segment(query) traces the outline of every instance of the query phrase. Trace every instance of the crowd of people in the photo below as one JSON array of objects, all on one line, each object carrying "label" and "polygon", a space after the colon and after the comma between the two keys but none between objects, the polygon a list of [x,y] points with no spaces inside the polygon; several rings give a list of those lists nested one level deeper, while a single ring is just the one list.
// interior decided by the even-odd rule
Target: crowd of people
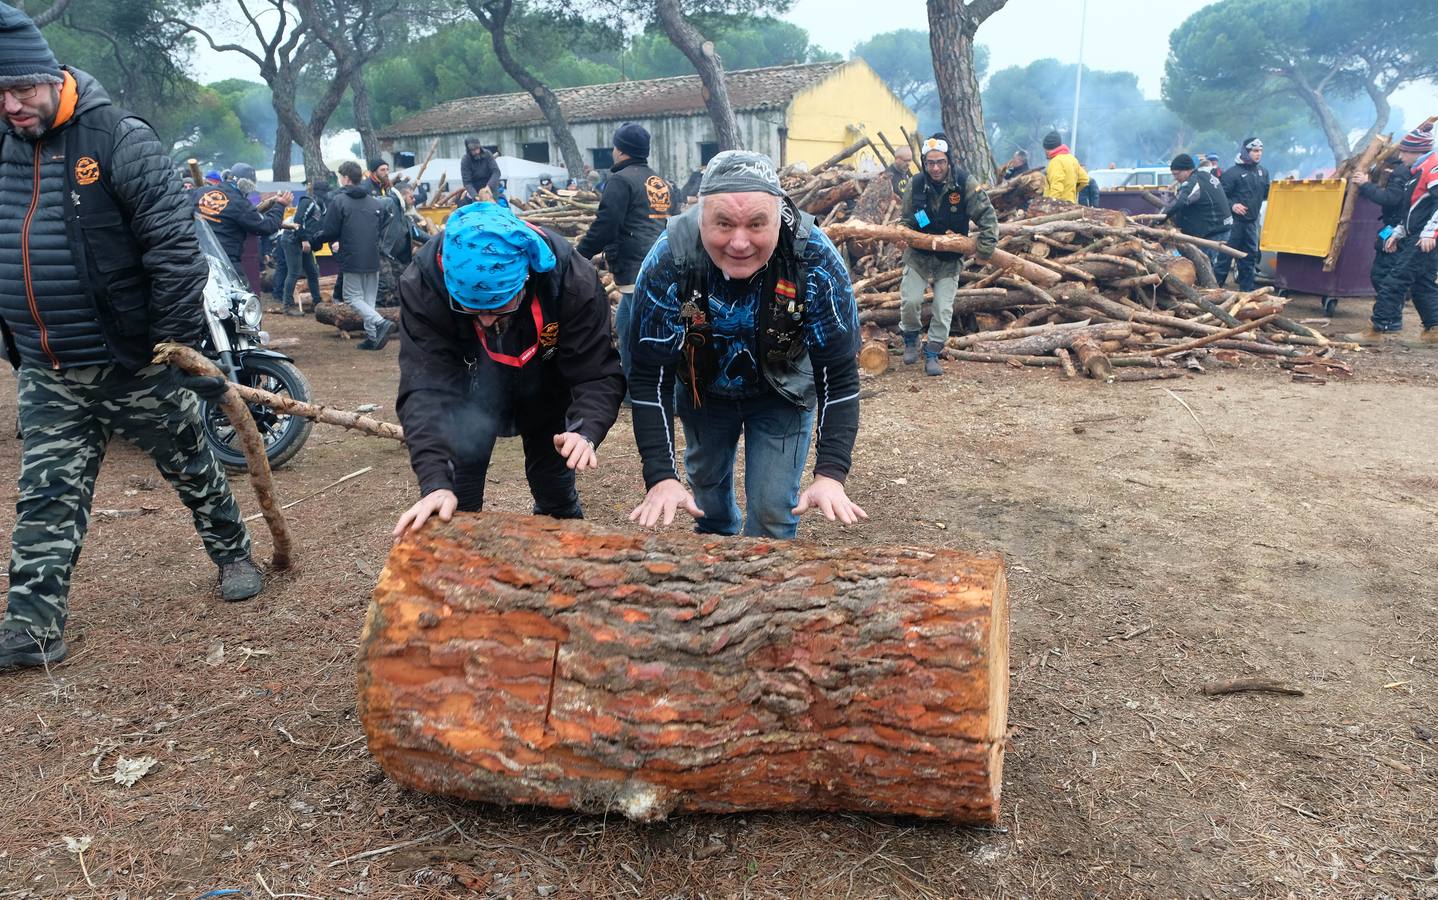
[{"label": "crowd of people", "polygon": [[[303,315],[293,293],[301,277],[320,296],[315,251],[327,244],[339,262],[337,292],[365,322],[364,350],[379,351],[399,336],[397,405],[420,496],[393,526],[396,540],[461,510],[479,510],[495,441],[520,436],[535,515],[581,517],[575,474],[599,465],[599,448],[627,402],[642,468],[643,495],[629,517],[643,527],[667,525],[683,513],[704,533],[790,539],[808,509],[849,525],[868,518],[844,488],[859,427],[858,316],[846,261],[814,220],[786,195],[772,159],[743,149],[718,153],[679,190],[650,164],[651,134],[637,122],[618,127],[595,221],[575,245],[554,231],[522,221],[506,204],[499,165],[477,138],[467,142],[462,178],[467,199],[437,235],[419,233],[411,185],[395,185],[384,158],[342,163],[338,191],[317,175],[288,219],[289,193],[259,201],[252,167],[237,164],[186,187],[151,127],[116,106],[91,76],[61,64],[25,13],[0,3],[0,91],[6,127],[0,149],[0,333],[17,374],[22,456],[6,612],[0,627],[0,668],[49,665],[64,658],[69,580],[87,528],[95,479],[109,439],[118,433],[144,449],[190,509],[226,601],[248,600],[264,586],[237,504],[213,452],[199,439],[198,399],[222,396],[224,379],[187,377],[149,362],[157,342],[201,343],[205,329],[200,298],[208,274],[194,223],[204,221],[236,267],[251,234],[275,245],[277,298],[288,315]],[[1429,126],[1406,135],[1387,183],[1360,188],[1384,208],[1371,341],[1396,333],[1409,295],[1423,318],[1425,341],[1438,343],[1438,158]],[[1180,153],[1171,164],[1177,191],[1163,214],[1183,231],[1240,250],[1238,286],[1255,287],[1259,213],[1270,188],[1261,139],[1247,138],[1228,169]],[[903,225],[930,235],[973,235],[978,265],[995,253],[1000,225],[981,178],[961,165],[945,134],[922,141],[916,173],[911,150],[901,147],[886,176],[901,200]],[[904,361],[938,377],[965,256],[912,247],[905,252],[900,294]],[[1049,197],[1093,203],[1096,185],[1056,131],[1043,139]],[[615,322],[594,261],[602,256],[621,296]],[[1029,160],[1021,151],[1003,169],[1004,178],[1023,177]],[[736,502],[739,441],[744,443],[744,510]],[[392,295],[402,310],[397,326],[375,310]],[[922,299],[933,296],[928,335],[922,335]],[[1215,275],[1227,279],[1230,256],[1214,254]],[[816,457],[807,487],[803,475],[812,444]],[[676,420],[686,436],[682,459],[676,443]]]}]

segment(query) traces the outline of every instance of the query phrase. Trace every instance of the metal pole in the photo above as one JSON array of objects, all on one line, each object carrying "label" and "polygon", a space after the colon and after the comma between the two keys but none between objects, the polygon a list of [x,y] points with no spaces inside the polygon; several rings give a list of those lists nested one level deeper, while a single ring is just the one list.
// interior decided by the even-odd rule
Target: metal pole
[{"label": "metal pole", "polygon": [[1078,156],[1079,117],[1085,37],[1088,0],[1083,0],[1080,29],[1080,38],[1075,85],[1072,121],[1071,126],[1070,148],[1074,155]]}]

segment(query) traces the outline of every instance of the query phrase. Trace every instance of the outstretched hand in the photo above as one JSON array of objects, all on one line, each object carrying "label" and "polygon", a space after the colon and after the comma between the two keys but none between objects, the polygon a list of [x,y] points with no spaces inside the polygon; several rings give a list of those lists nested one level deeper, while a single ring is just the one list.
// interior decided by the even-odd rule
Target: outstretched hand
[{"label": "outstretched hand", "polygon": [[407,535],[417,533],[431,516],[437,516],[440,521],[450,521],[457,507],[457,497],[451,490],[439,489],[426,495],[403,514],[398,521],[392,533],[393,538],[397,542]]},{"label": "outstretched hand", "polygon": [[554,436],[553,441],[556,451],[564,458],[569,469],[579,471],[598,468],[597,453],[594,444],[582,435],[574,432],[565,432]]},{"label": "outstretched hand", "polygon": [[815,477],[812,483],[800,496],[798,504],[792,511],[795,515],[801,515],[812,509],[818,509],[829,521],[838,521],[847,525],[857,524],[861,520],[867,520],[867,513],[860,507],[848,498],[842,483],[830,477],[820,475]]},{"label": "outstretched hand", "polygon": [[672,524],[676,514],[681,509],[695,518],[703,517],[704,511],[698,508],[691,493],[676,479],[667,479],[656,484],[649,489],[643,502],[631,512],[629,519],[645,528],[654,528],[661,522],[666,526]]}]

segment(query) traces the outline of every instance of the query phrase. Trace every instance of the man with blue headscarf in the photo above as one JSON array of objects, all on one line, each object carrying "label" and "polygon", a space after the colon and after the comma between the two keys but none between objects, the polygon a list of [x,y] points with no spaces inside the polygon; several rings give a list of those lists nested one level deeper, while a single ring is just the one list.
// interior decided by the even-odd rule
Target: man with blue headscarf
[{"label": "man with blue headscarf", "polygon": [[450,216],[444,231],[424,245],[399,281],[401,317],[400,382],[397,407],[422,498],[399,518],[394,537],[418,530],[433,515],[447,521],[455,511],[481,510],[488,464],[497,437],[518,435],[524,444],[525,472],[534,500],[533,513],[562,518],[582,518],[574,472],[597,467],[596,449],[616,420],[625,384],[613,339],[608,302],[592,263],[575,253],[564,237],[520,221],[509,209],[487,201],[464,206]]}]

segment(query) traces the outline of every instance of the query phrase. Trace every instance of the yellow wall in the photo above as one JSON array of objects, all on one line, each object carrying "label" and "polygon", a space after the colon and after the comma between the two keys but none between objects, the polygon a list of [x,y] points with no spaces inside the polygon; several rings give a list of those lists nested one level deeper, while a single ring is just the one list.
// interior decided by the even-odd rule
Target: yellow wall
[{"label": "yellow wall", "polygon": [[[872,69],[863,60],[853,60],[817,85],[795,96],[789,107],[786,163],[804,162],[812,166],[822,162],[866,135],[879,147],[884,146],[877,135],[881,130],[896,147],[903,141],[900,125],[914,133],[917,126],[916,116],[888,88]],[[857,156],[872,158],[873,154],[866,149]]]}]

